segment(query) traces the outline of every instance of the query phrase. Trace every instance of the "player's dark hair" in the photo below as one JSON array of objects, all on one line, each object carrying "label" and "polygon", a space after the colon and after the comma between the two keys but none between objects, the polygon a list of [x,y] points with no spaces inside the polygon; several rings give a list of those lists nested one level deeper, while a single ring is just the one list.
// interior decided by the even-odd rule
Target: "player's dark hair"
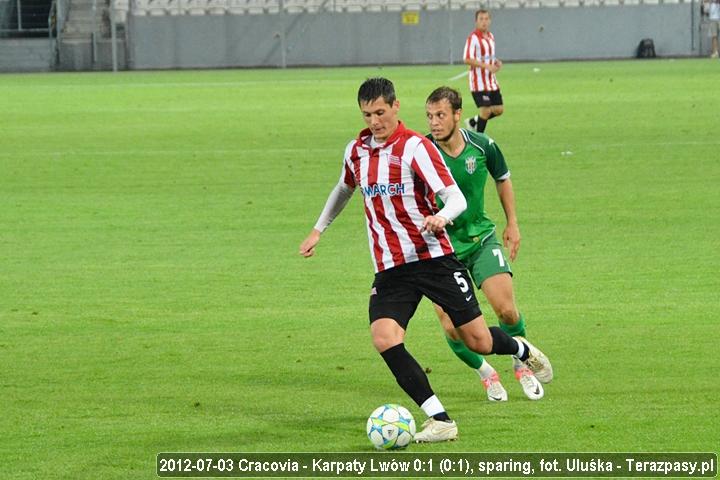
[{"label": "player's dark hair", "polygon": [[462,109],[462,98],[460,93],[451,87],[443,86],[434,90],[427,98],[426,103],[436,103],[441,101],[444,99],[448,101],[452,107],[453,113],[461,109]]},{"label": "player's dark hair", "polygon": [[489,10],[485,9],[480,9],[475,12],[475,20],[477,20],[478,16],[481,14],[486,14],[490,15],[490,14]]},{"label": "player's dark hair", "polygon": [[360,87],[358,91],[358,105],[362,102],[369,103],[381,97],[387,104],[391,105],[397,100],[393,83],[388,79],[380,77],[376,77],[374,78],[368,78]]}]

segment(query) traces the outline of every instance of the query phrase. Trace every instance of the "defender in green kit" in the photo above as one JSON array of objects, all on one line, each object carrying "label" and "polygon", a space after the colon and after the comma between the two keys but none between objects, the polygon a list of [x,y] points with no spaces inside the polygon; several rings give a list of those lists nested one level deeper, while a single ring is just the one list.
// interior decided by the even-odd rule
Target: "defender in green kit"
[{"label": "defender in green kit", "polygon": [[[513,337],[526,337],[525,319],[516,307],[512,283],[512,272],[496,234],[496,227],[485,211],[484,204],[485,186],[488,176],[493,178],[507,221],[502,237],[503,243],[509,250],[510,259],[515,260],[521,240],[516,214],[514,196],[509,170],[499,146],[487,135],[460,128],[462,109],[462,98],[456,90],[448,87],[440,87],[431,93],[426,102],[426,115],[431,132],[428,136],[438,148],[467,201],[467,210],[446,227],[457,256],[467,267],[476,286],[481,289],[499,319],[500,327]],[[468,349],[456,332],[448,316],[439,306],[434,305],[446,334],[448,343],[455,354],[478,373],[490,401],[507,401],[507,392],[500,382],[497,372],[482,356]],[[516,378],[520,383],[526,396],[533,401],[545,396],[542,384],[552,381],[553,372],[549,361],[545,366],[533,365],[533,371],[525,364],[514,358],[513,365]]]}]

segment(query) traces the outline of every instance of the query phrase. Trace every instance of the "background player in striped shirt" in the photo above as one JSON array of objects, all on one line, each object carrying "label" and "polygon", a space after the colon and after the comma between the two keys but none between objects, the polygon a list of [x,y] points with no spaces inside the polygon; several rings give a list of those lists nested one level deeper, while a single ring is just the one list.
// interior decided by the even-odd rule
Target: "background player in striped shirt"
[{"label": "background player in striped shirt", "polygon": [[[515,209],[514,195],[509,171],[501,150],[493,140],[484,134],[461,129],[462,99],[460,93],[448,87],[440,87],[431,93],[426,102],[426,115],[431,132],[429,136],[437,146],[457,183],[467,200],[468,207],[447,229],[457,256],[467,267],[477,287],[481,289],[499,319],[500,327],[511,336],[522,337],[526,336],[524,316],[518,311],[514,298],[511,269],[495,235],[496,226],[486,214],[484,206],[484,189],[489,172],[495,182],[498,195],[506,216],[506,227],[503,233],[503,242],[510,251],[510,259],[515,260],[521,240]],[[482,356],[468,349],[456,331],[443,309],[436,305],[435,309],[445,330],[448,343],[457,356],[480,375],[490,401],[507,401],[507,393],[500,382],[498,374]],[[527,397],[532,400],[543,398],[544,390],[538,380],[547,383],[552,379],[552,367],[537,366],[537,377],[527,365],[515,359],[513,363],[515,375]]]},{"label": "background player in striped shirt", "polygon": [[[300,246],[300,255],[311,257],[322,233],[342,210],[356,189],[362,191],[370,248],[376,272],[369,301],[370,328],[373,343],[402,388],[429,417],[415,437],[416,441],[433,442],[456,439],[458,434],[457,426],[432,390],[425,372],[405,348],[403,335],[423,295],[441,306],[465,344],[475,352],[514,355],[528,364],[544,364],[545,356],[527,341],[514,339],[499,328],[486,326],[465,268],[456,258],[444,227],[466,209],[466,202],[437,149],[429,139],[406,128],[398,119],[399,105],[392,82],[383,78],[372,78],[363,83],[358,92],[358,103],[367,127],[346,146],[340,179],[330,195],[316,225]],[[439,212],[434,199],[436,195],[443,200],[444,206]]]},{"label": "background player in striped shirt", "polygon": [[464,63],[470,66],[469,77],[470,90],[476,105],[479,109],[479,114],[467,120],[468,128],[481,132],[485,131],[487,121],[502,114],[504,110],[500,88],[495,75],[502,67],[502,63],[496,56],[496,52],[494,36],[489,30],[491,19],[489,11],[481,8],[475,15],[476,29],[469,35],[464,48]]}]

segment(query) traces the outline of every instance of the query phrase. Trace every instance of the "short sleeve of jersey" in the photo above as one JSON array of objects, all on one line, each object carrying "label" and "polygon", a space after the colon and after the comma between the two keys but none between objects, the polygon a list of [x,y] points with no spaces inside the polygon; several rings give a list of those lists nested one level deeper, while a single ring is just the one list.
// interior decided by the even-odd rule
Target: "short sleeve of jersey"
[{"label": "short sleeve of jersey", "polygon": [[486,152],[487,154],[487,167],[489,172],[496,181],[509,179],[510,173],[502,152],[499,146],[498,146],[491,138]]},{"label": "short sleeve of jersey", "polygon": [[340,181],[349,187],[354,189],[356,186],[355,177],[351,168],[352,163],[351,160],[351,155],[355,147],[355,140],[346,146],[343,163],[343,168],[340,175]]},{"label": "short sleeve of jersey", "polygon": [[435,145],[431,141],[424,137],[414,137],[419,140],[414,152],[411,167],[422,179],[430,188],[433,192],[437,192],[449,186],[456,184],[441,154]]},{"label": "short sleeve of jersey", "polygon": [[473,143],[474,143],[485,151],[487,168],[493,179],[497,181],[504,180],[510,177],[510,173],[502,152],[499,146],[494,141],[494,140],[486,135],[475,132],[468,132]]},{"label": "short sleeve of jersey", "polygon": [[479,43],[476,36],[475,37],[474,33],[467,38],[464,50],[464,59],[477,59],[476,52],[476,48]]}]

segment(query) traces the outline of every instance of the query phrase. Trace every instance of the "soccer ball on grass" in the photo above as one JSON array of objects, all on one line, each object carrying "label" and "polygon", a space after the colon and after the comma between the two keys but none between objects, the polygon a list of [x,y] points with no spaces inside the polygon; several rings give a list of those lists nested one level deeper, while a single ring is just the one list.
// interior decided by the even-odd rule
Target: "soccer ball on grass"
[{"label": "soccer ball on grass", "polygon": [[413,440],[416,430],[416,425],[413,417],[407,409],[397,404],[386,404],[374,410],[368,419],[366,428],[368,437],[373,445],[378,449],[399,449],[404,448]]}]

